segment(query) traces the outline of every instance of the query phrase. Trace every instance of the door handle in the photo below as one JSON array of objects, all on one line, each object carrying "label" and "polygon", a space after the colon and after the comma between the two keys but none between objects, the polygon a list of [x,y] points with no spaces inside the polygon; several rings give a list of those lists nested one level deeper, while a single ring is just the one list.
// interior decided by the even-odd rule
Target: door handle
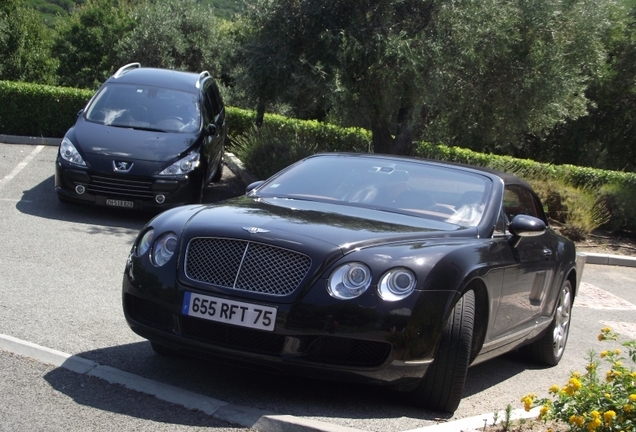
[{"label": "door handle", "polygon": [[544,248],[543,251],[543,253],[546,259],[549,259],[552,255],[553,254],[552,250],[548,248]]}]

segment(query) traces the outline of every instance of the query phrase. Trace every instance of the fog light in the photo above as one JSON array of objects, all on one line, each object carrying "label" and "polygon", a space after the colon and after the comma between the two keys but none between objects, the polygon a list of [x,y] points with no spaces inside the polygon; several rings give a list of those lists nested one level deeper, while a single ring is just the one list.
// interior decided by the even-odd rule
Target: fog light
[{"label": "fog light", "polygon": [[160,194],[155,196],[155,200],[158,204],[162,204],[165,200],[165,196]]},{"label": "fog light", "polygon": [[77,185],[75,189],[76,193],[80,195],[84,193],[85,193],[86,189],[85,186],[81,185]]}]

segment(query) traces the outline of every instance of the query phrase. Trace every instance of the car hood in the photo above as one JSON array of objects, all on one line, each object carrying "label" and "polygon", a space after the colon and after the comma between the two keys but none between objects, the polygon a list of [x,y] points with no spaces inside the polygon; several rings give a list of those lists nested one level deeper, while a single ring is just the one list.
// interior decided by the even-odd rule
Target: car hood
[{"label": "car hood", "polygon": [[476,230],[464,228],[451,224],[397,213],[323,202],[271,198],[252,198],[246,196],[227,201],[223,204],[205,207],[199,211],[189,220],[184,232],[186,238],[209,235],[214,236],[228,236],[277,244],[281,246],[295,244],[298,249],[313,248],[337,249],[344,253],[357,248],[396,242],[421,240],[425,238],[464,236],[476,236]]},{"label": "car hood", "polygon": [[86,121],[80,117],[72,132],[71,140],[84,155],[93,155],[122,158],[130,160],[138,160],[160,162],[165,162],[173,160],[194,145],[197,140],[197,134],[177,133],[168,133],[110,126]]}]

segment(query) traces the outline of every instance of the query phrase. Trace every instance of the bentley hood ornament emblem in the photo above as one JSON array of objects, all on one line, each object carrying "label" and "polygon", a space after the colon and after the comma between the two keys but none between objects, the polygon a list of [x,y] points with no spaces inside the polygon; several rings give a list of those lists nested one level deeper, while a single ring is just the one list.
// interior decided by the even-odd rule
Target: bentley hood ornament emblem
[{"label": "bentley hood ornament emblem", "polygon": [[247,231],[251,234],[264,233],[270,232],[270,230],[260,228],[256,227],[243,227],[243,229]]}]

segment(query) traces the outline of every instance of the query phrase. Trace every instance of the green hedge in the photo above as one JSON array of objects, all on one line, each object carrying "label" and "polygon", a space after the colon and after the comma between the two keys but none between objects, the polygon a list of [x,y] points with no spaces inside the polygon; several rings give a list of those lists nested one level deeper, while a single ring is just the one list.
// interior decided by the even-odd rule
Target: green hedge
[{"label": "green hedge", "polygon": [[0,133],[11,135],[20,135],[61,138],[70,126],[74,124],[78,111],[83,108],[92,95],[92,91],[35,84],[0,81]]}]

